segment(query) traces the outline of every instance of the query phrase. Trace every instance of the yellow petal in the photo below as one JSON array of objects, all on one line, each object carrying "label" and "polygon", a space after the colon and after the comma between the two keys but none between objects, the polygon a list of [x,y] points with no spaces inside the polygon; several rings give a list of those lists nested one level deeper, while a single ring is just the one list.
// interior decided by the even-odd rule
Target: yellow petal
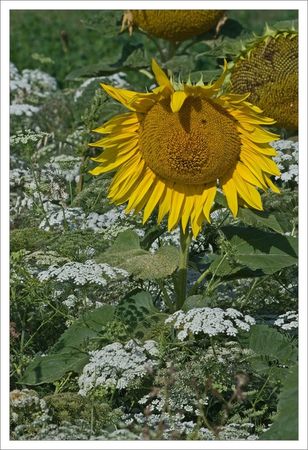
[{"label": "yellow petal", "polygon": [[163,195],[165,188],[165,183],[157,179],[155,183],[155,186],[144,210],[143,221],[144,224],[148,219],[153,211],[155,207],[161,199]]},{"label": "yellow petal", "polygon": [[248,151],[247,149],[243,148],[240,155],[240,159],[246,164],[245,158],[246,160],[248,159],[251,165],[255,167],[255,169],[260,169],[268,173],[276,176],[280,176],[280,172],[275,162],[271,159],[264,155],[260,154],[258,154],[252,151]]},{"label": "yellow petal", "polygon": [[171,206],[168,219],[168,229],[169,231],[175,228],[175,227],[178,223],[180,219],[180,215],[182,210],[182,207],[185,196],[184,192],[180,192],[176,190],[176,186],[174,186],[173,191],[172,197]]},{"label": "yellow petal", "polygon": [[111,171],[115,169],[121,165],[135,154],[136,150],[127,153],[118,158],[113,162],[112,163],[101,166],[99,166],[90,171],[91,175],[96,175],[101,173],[105,173]]},{"label": "yellow petal", "polygon": [[128,212],[133,209],[137,205],[139,201],[141,201],[148,191],[152,184],[155,178],[154,174],[151,170],[147,168],[146,170],[143,178],[137,187],[136,187],[129,200],[129,202],[125,211]]},{"label": "yellow petal", "polygon": [[278,187],[273,183],[270,177],[266,174],[264,174],[264,178],[267,184],[273,192],[278,193],[280,193],[280,191]]},{"label": "yellow petal", "polygon": [[228,205],[234,217],[236,217],[238,212],[238,199],[236,187],[234,182],[232,178],[231,177],[222,184],[222,188],[227,200]]},{"label": "yellow petal", "polygon": [[171,97],[171,104],[170,104],[172,112],[179,112],[185,100],[188,96],[188,94],[183,91],[177,91],[173,93]]},{"label": "yellow petal", "polygon": [[154,58],[153,60],[152,58],[152,70],[155,76],[157,82],[159,86],[167,86],[172,92],[173,90],[173,88],[169,79],[162,69],[160,67]]},{"label": "yellow petal", "polygon": [[211,221],[210,216],[210,212],[214,202],[216,194],[217,188],[216,183],[214,184],[208,186],[210,187],[207,187],[207,197],[204,205],[203,206],[203,213],[209,223]]},{"label": "yellow petal", "polygon": [[111,185],[109,190],[108,197],[116,200],[122,197],[125,193],[129,191],[136,180],[139,180],[139,184],[142,179],[143,174],[144,170],[144,163],[142,160],[140,164],[133,164],[128,171],[129,175],[116,183]]},{"label": "yellow petal", "polygon": [[120,128],[123,127],[132,127],[133,130],[139,126],[139,119],[137,114],[133,113],[125,113],[114,117],[99,127],[92,130],[93,131],[99,133],[109,133],[111,132],[118,127]]},{"label": "yellow petal", "polygon": [[164,194],[161,198],[159,205],[159,210],[157,222],[159,224],[170,209],[171,200],[172,196],[172,188],[171,188],[168,186],[166,186],[166,188],[164,192]]},{"label": "yellow petal", "polygon": [[256,186],[264,190],[266,189],[266,186],[264,182],[262,182],[255,176],[253,174],[249,169],[249,168],[239,161],[236,166],[236,169],[243,179],[247,181],[251,184]]},{"label": "yellow petal", "polygon": [[242,198],[246,203],[254,208],[259,210],[263,210],[261,198],[259,192],[242,178],[238,173],[237,171],[234,171],[232,177],[235,183],[238,192]]},{"label": "yellow petal", "polygon": [[126,107],[131,110],[135,110],[131,105],[130,107],[130,103],[132,100],[137,94],[137,92],[127,90],[123,89],[115,88],[111,86],[101,83],[101,87],[106,91],[106,93],[121,103]]},{"label": "yellow petal", "polygon": [[120,157],[125,154],[131,151],[135,151],[138,147],[134,142],[131,143],[121,147],[116,147],[108,148],[105,150],[98,156],[94,158],[91,158],[93,161],[103,163],[109,163],[114,162],[117,157]]},{"label": "yellow petal", "polygon": [[255,126],[254,131],[250,132],[248,132],[239,124],[237,127],[239,132],[243,134],[247,137],[252,141],[256,143],[267,143],[276,140],[279,136],[276,134],[272,133],[257,126]]},{"label": "yellow petal", "polygon": [[182,220],[181,218],[182,228],[184,232],[185,232],[189,219],[195,203],[195,196],[190,186],[190,193],[186,195],[185,201],[183,205]]}]

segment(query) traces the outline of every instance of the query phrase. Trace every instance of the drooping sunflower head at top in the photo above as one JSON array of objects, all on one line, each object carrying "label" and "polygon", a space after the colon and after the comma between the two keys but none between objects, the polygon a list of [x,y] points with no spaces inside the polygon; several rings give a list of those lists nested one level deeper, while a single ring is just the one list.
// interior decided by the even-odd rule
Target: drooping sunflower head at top
[{"label": "drooping sunflower head at top", "polygon": [[241,53],[235,60],[231,72],[231,88],[232,92],[243,94],[247,92],[251,93],[249,100],[261,108],[267,114],[275,119],[278,125],[288,129],[294,130],[298,128],[298,33],[294,30],[279,31],[271,29],[268,26],[263,36],[255,39],[248,43]]},{"label": "drooping sunflower head at top", "polygon": [[146,31],[149,35],[175,42],[180,41],[208,32],[217,26],[220,20],[224,15],[224,10],[129,10],[125,12],[123,19],[122,29],[128,28],[130,33],[136,27]]},{"label": "drooping sunflower head at top", "polygon": [[126,212],[133,211],[137,213],[143,210],[143,219],[145,223],[156,207],[158,212],[158,223],[168,215],[168,229],[172,230],[180,223],[184,231],[190,222],[194,237],[199,233],[205,221],[210,221],[210,213],[218,189],[222,189],[231,212],[236,216],[239,204],[262,211],[262,201],[258,189],[265,190],[270,188],[275,192],[280,192],[271,180],[272,174],[279,177],[280,173],[272,158],[277,152],[268,144],[279,137],[263,128],[262,125],[271,125],[275,121],[264,116],[260,109],[247,101],[248,95],[222,94],[221,89],[226,73],[226,63],[221,77],[213,84],[205,85],[201,82],[196,85],[189,83],[177,83],[169,79],[153,59],[152,68],[155,74],[158,86],[148,93],[139,93],[102,84],[103,89],[112,97],[126,106],[129,112],[116,116],[94,131],[106,136],[91,145],[105,149],[100,155],[92,160],[100,164],[90,172],[94,175],[115,171],[108,195],[112,202],[119,204],[127,203]]}]

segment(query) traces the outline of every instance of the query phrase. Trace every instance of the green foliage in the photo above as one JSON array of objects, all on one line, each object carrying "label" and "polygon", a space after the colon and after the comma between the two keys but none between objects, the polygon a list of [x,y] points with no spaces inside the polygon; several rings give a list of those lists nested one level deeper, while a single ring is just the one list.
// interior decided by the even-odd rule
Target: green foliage
[{"label": "green foliage", "polygon": [[112,246],[103,254],[99,256],[98,261],[107,263],[121,268],[127,271],[135,277],[145,280],[160,279],[171,275],[176,269],[178,265],[178,250],[172,246],[168,246],[160,247],[155,254],[153,254],[141,248],[140,244],[140,240],[137,234],[131,230],[127,230],[119,235]]},{"label": "green foliage", "polygon": [[249,335],[248,347],[258,354],[277,360],[281,363],[286,364],[294,364],[297,360],[297,349],[287,336],[284,335],[280,332],[266,325],[256,325],[251,328]]},{"label": "green foliage", "polygon": [[34,385],[56,381],[62,377],[68,372],[80,372],[88,360],[87,348],[91,347],[91,339],[97,337],[102,330],[102,328],[108,321],[112,320],[114,313],[114,308],[110,306],[104,306],[86,314],[67,329],[53,347],[52,352],[48,356],[37,356],[27,368],[20,381],[21,384]]},{"label": "green foliage", "polygon": [[[180,341],[165,320],[174,307],[175,289],[173,283],[178,265],[178,235],[166,232],[166,220],[157,226],[155,213],[145,226],[140,215],[123,217],[120,209],[110,204],[107,195],[112,173],[94,177],[88,173],[94,163],[90,160],[101,151],[87,145],[99,138],[91,132],[96,127],[126,109],[101,89],[100,82],[137,91],[148,91],[155,81],[150,68],[152,58],[158,59],[164,70],[174,70],[175,80],[211,82],[220,75],[224,59],[231,60],[254,32],[261,33],[265,24],[296,19],[297,11],[229,11],[227,20],[216,36],[215,31],[172,47],[135,30],[131,37],[127,31],[120,32],[122,11],[11,11],[11,60],[20,69],[42,69],[57,78],[58,88],[44,97],[22,94],[23,101],[41,108],[34,116],[11,116],[11,130],[16,136],[12,143],[12,169],[16,169],[12,191],[11,272],[11,366],[12,384],[35,386],[35,390],[12,391],[12,438],[25,440],[106,439],[212,439],[297,439],[297,351],[295,334],[270,327],[279,315],[297,307],[297,181],[276,180],[282,194],[262,193],[263,212],[240,207],[237,219],[224,210],[226,203],[224,196],[218,194],[212,221],[191,245],[187,290],[189,294],[182,309],[186,312],[193,308],[209,307],[232,308],[251,315],[259,322],[246,333]],[[149,376],[122,390],[113,390],[103,384],[85,398],[78,394],[78,376],[89,360],[89,352],[113,343],[125,344],[131,340],[155,340],[158,349],[157,364]],[[68,281],[50,279],[40,282],[38,276],[41,271],[70,262],[83,262],[92,258],[126,270],[128,274],[125,279],[111,278],[106,285],[83,285],[73,277]],[[53,167],[45,180],[43,174],[52,157],[62,155],[76,156],[78,178],[62,178]],[[44,231],[44,221],[54,206],[65,212],[75,207],[76,221],[53,227],[58,231]],[[95,216],[111,212],[112,220],[96,228],[83,230],[82,221],[91,214]],[[29,137],[26,143],[16,141],[18,130]],[[51,188],[54,184],[63,195],[59,198]],[[290,26],[289,22],[275,26]],[[273,422],[268,432],[262,432]]]},{"label": "green foliage", "polygon": [[287,230],[281,226],[280,222],[277,218],[278,215],[277,212],[271,213],[265,211],[259,212],[261,211],[254,211],[250,209],[246,208],[239,208],[238,217],[243,222],[248,225],[255,227],[261,227],[268,228],[278,233],[284,234]]},{"label": "green foliage", "polygon": [[77,423],[80,419],[92,424],[93,428],[97,431],[106,426],[111,426],[119,420],[120,411],[112,410],[111,406],[105,403],[91,399],[85,398],[74,392],[64,392],[55,394],[44,397],[46,404],[49,409],[49,414],[51,415],[53,423],[60,424],[63,422]]},{"label": "green foliage", "polygon": [[298,368],[295,364],[290,370],[284,381],[282,389],[278,399],[277,415],[273,416],[273,423],[268,431],[261,435],[261,439],[278,440],[298,440]]},{"label": "green foliage", "polygon": [[[223,226],[221,230],[224,234],[228,243],[227,253],[215,259],[210,268],[211,272],[218,276],[224,276],[235,273],[241,277],[241,270],[248,268],[248,272],[244,273],[247,276],[252,276],[251,271],[258,271],[256,275],[272,274],[286,267],[291,266],[297,263],[297,238],[276,233],[272,233],[251,227],[247,228],[232,226]],[[231,259],[228,260],[228,251]]]},{"label": "green foliage", "polygon": [[166,317],[159,310],[155,308],[151,295],[145,291],[130,292],[119,304],[116,309],[115,316],[125,324],[130,335],[141,339],[145,338],[150,338],[152,327],[161,322]]}]

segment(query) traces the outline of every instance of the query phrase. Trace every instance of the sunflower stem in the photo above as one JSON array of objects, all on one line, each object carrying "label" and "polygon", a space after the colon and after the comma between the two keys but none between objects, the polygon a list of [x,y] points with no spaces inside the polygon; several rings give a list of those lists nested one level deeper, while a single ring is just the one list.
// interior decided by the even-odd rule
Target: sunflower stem
[{"label": "sunflower stem", "polygon": [[177,275],[175,290],[177,294],[176,304],[177,310],[181,309],[186,299],[187,291],[187,275],[188,265],[189,249],[192,237],[188,228],[188,226],[184,232],[180,224],[180,250],[179,263],[179,267]]}]

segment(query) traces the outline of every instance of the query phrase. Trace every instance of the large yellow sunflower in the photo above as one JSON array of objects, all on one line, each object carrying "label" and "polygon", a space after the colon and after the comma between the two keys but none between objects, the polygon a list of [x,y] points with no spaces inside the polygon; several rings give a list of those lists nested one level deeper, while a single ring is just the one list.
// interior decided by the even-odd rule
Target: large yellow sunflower
[{"label": "large yellow sunflower", "polygon": [[280,172],[271,158],[277,153],[268,143],[279,138],[277,135],[263,129],[260,125],[271,125],[275,121],[263,116],[260,109],[247,101],[249,94],[241,95],[229,93],[225,95],[219,93],[226,74],[226,63],[221,77],[213,84],[205,85],[200,82],[193,86],[189,81],[185,84],[170,80],[153,59],[152,68],[159,86],[148,93],[140,93],[116,88],[102,84],[103,89],[112,97],[123,104],[130,112],[116,116],[94,131],[107,135],[91,145],[104,148],[103,153],[92,159],[100,164],[90,172],[95,175],[113,171],[117,171],[111,184],[108,196],[116,205],[128,202],[126,212],[143,210],[143,221],[147,221],[154,209],[158,206],[158,224],[168,214],[168,230],[174,229],[180,221],[184,232],[190,222],[194,236],[199,233],[204,222],[210,220],[210,213],[218,189],[222,188],[231,211],[236,217],[239,203],[262,211],[262,201],[257,188],[264,190],[270,188],[275,192],[280,192],[270,179],[271,175],[279,176]]}]

